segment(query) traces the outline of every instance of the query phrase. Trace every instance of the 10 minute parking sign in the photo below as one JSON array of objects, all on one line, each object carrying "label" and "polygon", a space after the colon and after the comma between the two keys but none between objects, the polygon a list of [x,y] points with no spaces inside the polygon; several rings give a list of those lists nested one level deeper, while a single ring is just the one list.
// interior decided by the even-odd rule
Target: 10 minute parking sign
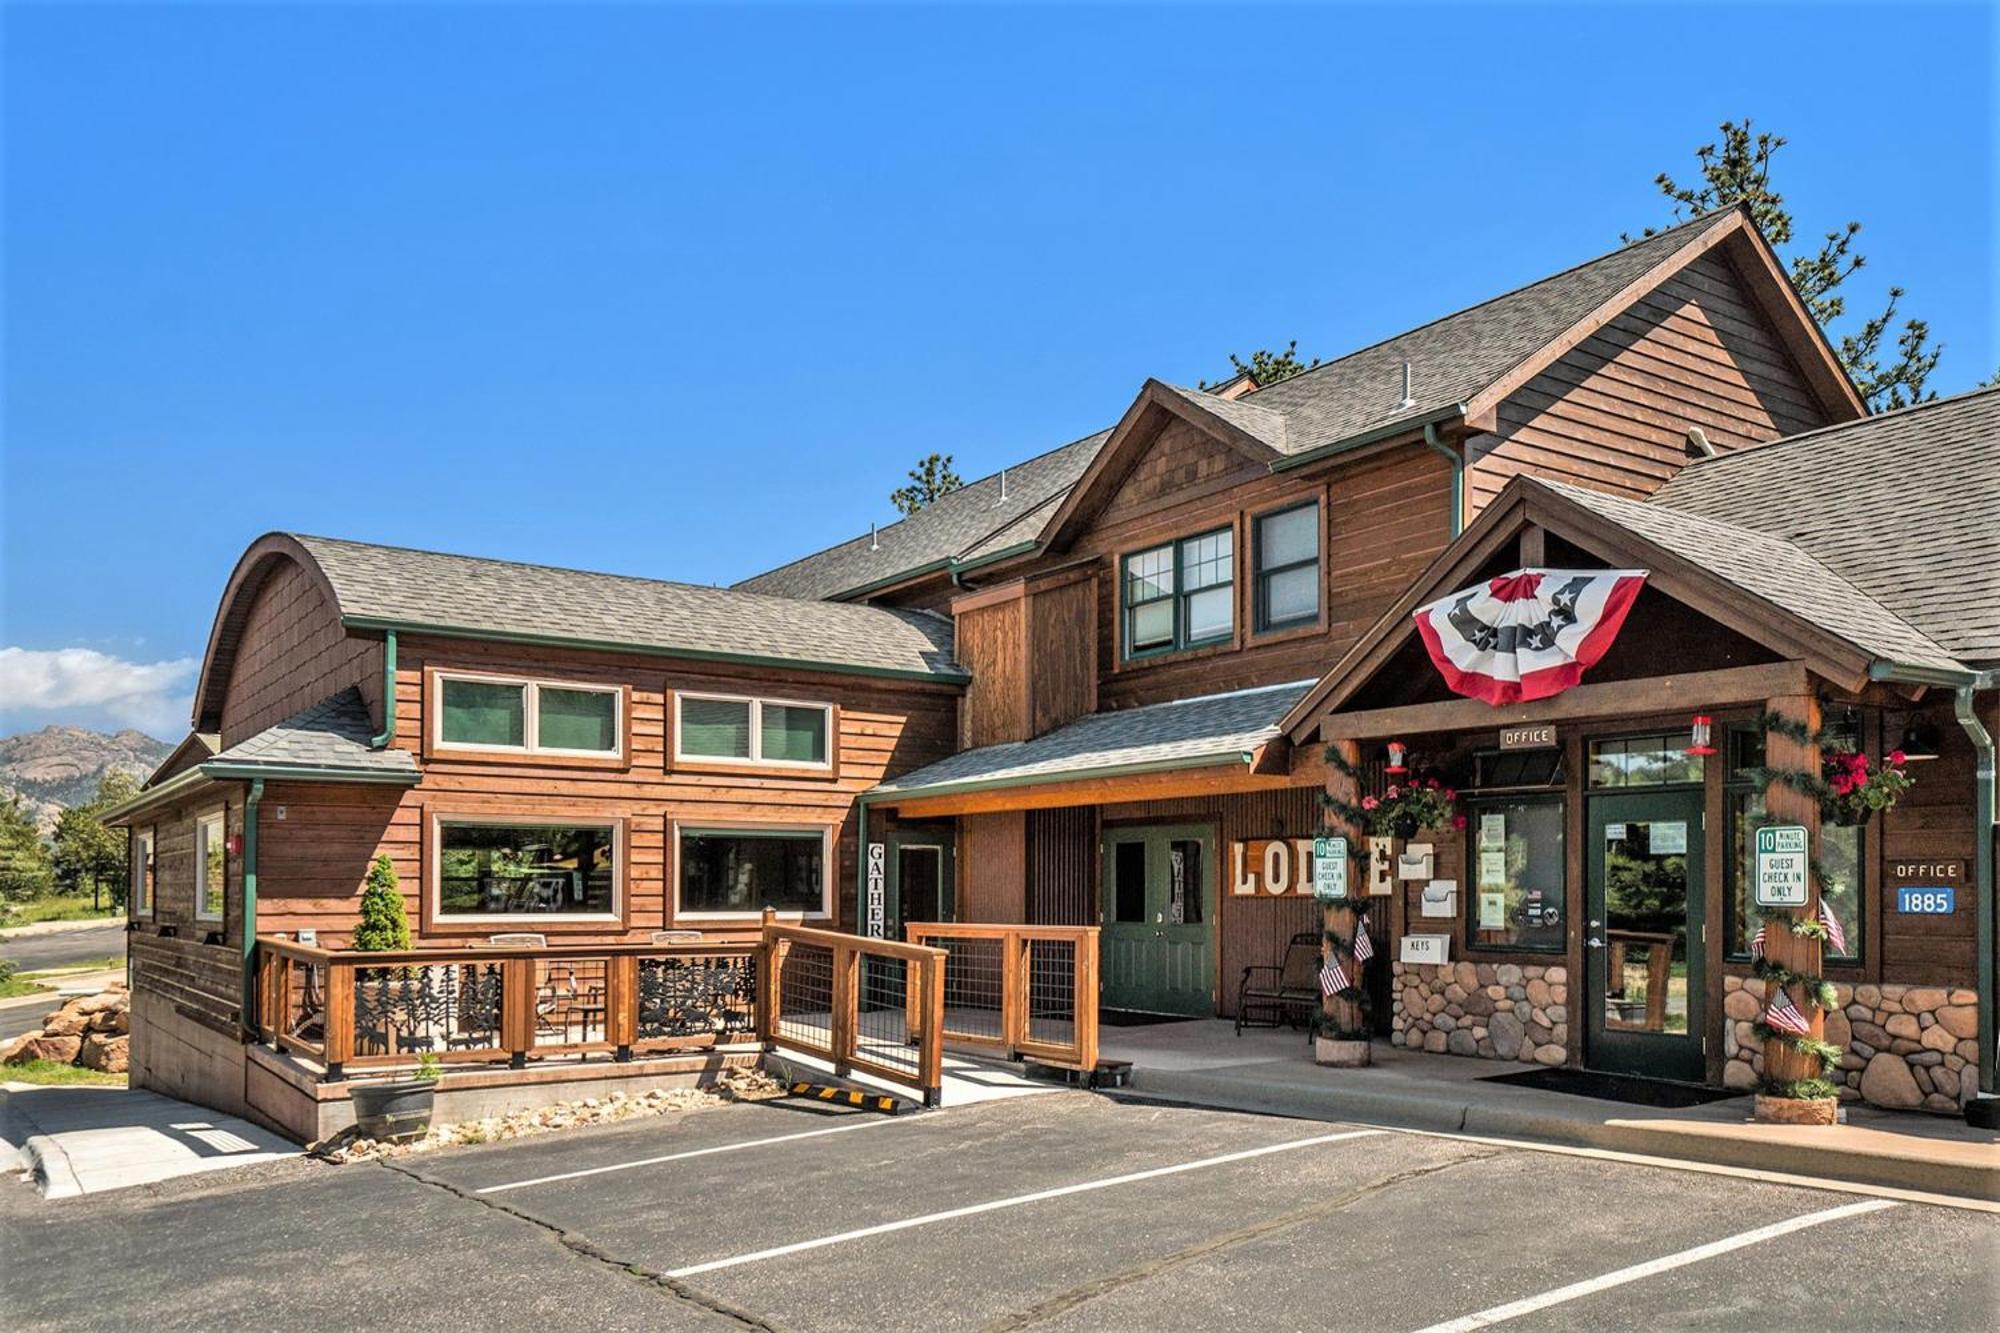
[{"label": "10 minute parking sign", "polygon": [[1807,903],[1808,836],[1804,826],[1769,826],[1756,830],[1755,856],[1754,902],[1757,907],[1801,907]]}]

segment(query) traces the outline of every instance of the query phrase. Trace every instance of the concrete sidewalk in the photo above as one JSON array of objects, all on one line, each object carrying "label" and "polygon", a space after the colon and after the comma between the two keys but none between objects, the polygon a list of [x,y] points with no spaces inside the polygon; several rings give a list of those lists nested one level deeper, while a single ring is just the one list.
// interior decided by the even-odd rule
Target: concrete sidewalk
[{"label": "concrete sidewalk", "polygon": [[1147,1027],[1103,1029],[1100,1056],[1133,1062],[1132,1090],[1146,1096],[1201,1105],[1504,1139],[1522,1139],[2000,1202],[2000,1136],[1942,1117],[1849,1106],[1847,1124],[1823,1127],[1765,1125],[1751,1121],[1747,1095],[1683,1109],[1645,1107],[1487,1081],[1493,1076],[1531,1067],[1508,1062],[1411,1053],[1377,1042],[1369,1069],[1332,1069],[1314,1065],[1303,1034],[1282,1030],[1250,1030],[1237,1038],[1226,1021],[1200,1020]]},{"label": "concrete sidewalk", "polygon": [[0,1168],[28,1173],[44,1196],[52,1199],[99,1193],[210,1171],[297,1156],[298,1147],[248,1122],[148,1092],[112,1087],[71,1086],[43,1087],[9,1082],[0,1086]]}]

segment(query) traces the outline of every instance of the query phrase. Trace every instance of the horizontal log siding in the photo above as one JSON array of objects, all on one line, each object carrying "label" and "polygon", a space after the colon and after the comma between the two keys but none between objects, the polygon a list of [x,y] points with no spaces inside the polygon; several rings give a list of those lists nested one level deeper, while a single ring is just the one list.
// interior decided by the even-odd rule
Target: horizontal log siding
[{"label": "horizontal log siding", "polygon": [[[195,918],[195,819],[227,803],[226,836],[234,838],[243,832],[242,790],[235,784],[217,784],[204,793],[159,812],[150,822],[134,826],[154,831],[155,892],[152,912],[137,916],[137,927],[128,938],[134,989],[157,993],[184,1015],[220,1032],[231,1033],[240,1004],[241,964],[242,857],[226,854],[225,920],[220,923]],[[223,931],[223,944],[204,944],[208,934]]]},{"label": "horizontal log siding", "polygon": [[1769,322],[1755,307],[1726,255],[1711,252],[1659,286],[1536,377],[1499,407],[1497,431],[1472,437],[1469,443],[1468,500],[1474,514],[1492,500],[1513,476],[1526,473],[1639,498],[1655,490],[1687,462],[1686,430],[1698,425],[1715,448],[1725,451],[1828,424],[1826,416]]},{"label": "horizontal log siding", "polygon": [[[838,928],[853,929],[855,873],[854,798],[883,779],[935,761],[955,748],[955,689],[846,676],[766,671],[738,674],[717,668],[683,669],[609,653],[556,652],[405,636],[399,646],[395,746],[421,752],[424,668],[441,667],[630,686],[630,770],[568,766],[545,760],[432,756],[421,760],[423,779],[413,790],[274,783],[267,790],[261,824],[260,925],[267,930],[319,929],[323,944],[341,944],[352,925],[363,878],[376,853],[391,855],[414,929],[427,879],[422,861],[427,812],[517,814],[534,818],[615,818],[624,820],[627,839],[627,939],[676,924],[669,888],[668,822],[838,826],[834,895]],[[838,777],[669,772],[667,768],[667,692],[674,689],[831,702],[839,708]],[[564,931],[571,941],[621,938],[619,930]],[[513,918],[496,929],[536,929],[526,918]],[[739,927],[706,923],[699,928],[720,934]]]},{"label": "horizontal log siding", "polygon": [[382,641],[348,635],[342,628],[337,611],[326,599],[318,583],[296,564],[286,560],[267,578],[253,597],[225,695],[221,721],[221,744],[228,748],[352,685],[360,688],[374,718],[380,719]]}]

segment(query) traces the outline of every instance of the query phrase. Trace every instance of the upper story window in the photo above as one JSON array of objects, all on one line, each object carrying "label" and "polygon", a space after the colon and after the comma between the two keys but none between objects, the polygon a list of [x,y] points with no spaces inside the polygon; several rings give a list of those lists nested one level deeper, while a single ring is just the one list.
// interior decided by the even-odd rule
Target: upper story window
[{"label": "upper story window", "polygon": [[1128,555],[1121,564],[1125,657],[1134,658],[1230,639],[1234,631],[1234,532],[1226,527]]},{"label": "upper story window", "polygon": [[439,673],[435,744],[438,748],[486,751],[513,751],[532,754],[611,756],[620,752],[623,726],[621,688],[496,677]]},{"label": "upper story window", "polygon": [[1316,624],[1320,613],[1320,526],[1318,502],[1314,501],[1255,518],[1253,537],[1255,576],[1254,624],[1259,632]]},{"label": "upper story window", "polygon": [[676,696],[677,724],[673,743],[676,760],[830,771],[835,712],[831,704],[760,698],[681,693]]}]

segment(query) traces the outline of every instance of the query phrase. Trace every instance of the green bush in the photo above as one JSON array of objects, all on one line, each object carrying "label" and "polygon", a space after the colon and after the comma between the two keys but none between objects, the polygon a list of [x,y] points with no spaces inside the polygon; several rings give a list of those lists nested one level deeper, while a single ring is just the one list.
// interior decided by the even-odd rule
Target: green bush
[{"label": "green bush", "polygon": [[360,904],[360,920],[352,935],[351,948],[360,951],[407,950],[411,945],[411,934],[393,863],[386,853],[375,859],[367,876]]}]

